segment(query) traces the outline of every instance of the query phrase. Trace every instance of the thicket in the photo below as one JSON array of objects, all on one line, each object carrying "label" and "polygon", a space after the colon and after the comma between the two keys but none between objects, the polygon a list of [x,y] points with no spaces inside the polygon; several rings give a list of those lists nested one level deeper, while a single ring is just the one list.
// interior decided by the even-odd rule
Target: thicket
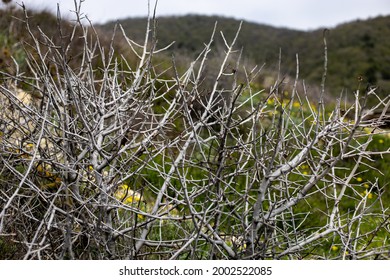
[{"label": "thicket", "polygon": [[[59,12],[55,33],[48,34],[34,25],[27,10],[23,19],[29,39],[23,46],[23,62],[11,57],[12,72],[1,70],[0,201],[0,257],[20,259],[389,259],[389,197],[386,182],[390,149],[386,131],[380,129],[390,101],[377,95],[375,87],[360,84],[356,89],[354,104],[344,104],[341,98],[332,107],[324,103],[328,64],[327,33],[322,35],[323,71],[319,98],[315,103],[309,99],[309,90],[300,79],[300,60],[297,54],[295,79],[289,86],[282,75],[277,75],[271,87],[262,89],[254,82],[262,73],[262,67],[247,68],[242,63],[242,49],[236,47],[242,25],[238,25],[234,37],[226,38],[216,25],[195,60],[178,62],[174,55],[169,59],[161,55],[169,46],[157,49],[156,20],[153,15],[148,18],[144,42],[140,44],[129,38],[121,26],[115,26],[111,40],[101,39],[93,27],[85,23],[79,5],[72,25],[61,20]],[[383,114],[376,119],[366,120],[371,109],[383,108]],[[127,42],[127,49],[115,47],[119,35]],[[214,49],[216,38],[223,41],[224,53]],[[376,99],[374,107],[367,107],[367,98]],[[209,59],[213,51],[219,54]],[[26,71],[21,71],[24,62]]]}]

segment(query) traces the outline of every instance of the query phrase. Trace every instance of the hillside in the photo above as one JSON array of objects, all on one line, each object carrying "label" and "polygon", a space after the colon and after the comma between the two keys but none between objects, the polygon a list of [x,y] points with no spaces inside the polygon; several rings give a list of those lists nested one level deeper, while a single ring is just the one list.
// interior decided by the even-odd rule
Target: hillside
[{"label": "hillside", "polygon": [[[328,37],[329,67],[328,80],[327,84],[334,96],[338,96],[342,90],[350,92],[357,87],[359,75],[364,78],[364,82],[380,86],[382,95],[386,95],[390,88],[390,36],[390,16],[385,16],[362,21],[356,21],[340,25],[330,30]],[[323,29],[306,32],[282,28],[278,28],[249,22],[244,22],[240,35],[238,45],[244,48],[244,57],[257,64],[267,63],[268,69],[272,70],[277,69],[280,48],[282,52],[282,69],[285,74],[295,75],[295,54],[299,53],[301,78],[317,84],[321,81],[323,65]],[[240,23],[236,19],[193,15],[178,17],[162,17],[157,19],[157,31],[158,45],[163,46],[175,41],[172,51],[194,56],[202,49],[203,43],[208,41],[215,22],[219,22],[217,31],[222,30],[227,38],[233,37]],[[131,38],[143,40],[146,22],[146,18],[127,18],[119,21]],[[98,27],[102,30],[111,31],[116,22],[110,22]],[[220,39],[216,44],[220,45],[224,42]]]},{"label": "hillside", "polygon": [[[363,77],[363,84],[369,83],[380,87],[378,93],[384,98],[390,90],[390,36],[390,16],[385,16],[362,21],[356,21],[340,25],[330,30],[328,37],[328,45],[329,61],[327,85],[329,96],[338,97],[342,91],[351,97],[358,84],[358,77]],[[300,73],[300,78],[305,80],[307,84],[319,86],[323,71],[323,29],[307,32],[275,27],[244,21],[236,47],[243,49],[244,63],[250,66],[267,64],[265,69],[271,72],[278,70],[278,59],[280,49],[282,53],[282,74],[295,77],[296,62],[295,55],[299,53]],[[223,53],[223,42],[218,32],[222,30],[226,38],[230,41],[236,32],[240,22],[232,18],[228,18],[193,15],[178,17],[162,17],[157,19],[157,34],[158,46],[165,46],[174,41],[176,42],[166,53],[169,60],[172,52],[180,60],[192,60],[203,49],[204,43],[208,41],[216,22],[218,22],[217,31],[216,50],[221,49],[213,54]],[[18,10],[1,10],[0,34],[1,51],[0,56],[0,66],[7,70],[12,64],[11,55],[23,66],[23,51],[19,42],[28,41],[29,37],[21,21],[14,20],[23,17],[23,13]],[[129,36],[139,42],[143,42],[146,25],[146,18],[127,18],[119,21]],[[46,33],[54,34],[58,31],[55,25],[56,21],[55,17],[46,12],[37,12],[31,17],[32,25],[38,24]],[[96,26],[102,40],[108,44],[116,21]],[[75,48],[71,50],[75,60],[79,51],[76,43]],[[115,44],[119,47],[121,43],[119,39]],[[69,25],[65,22],[63,27]]]}]

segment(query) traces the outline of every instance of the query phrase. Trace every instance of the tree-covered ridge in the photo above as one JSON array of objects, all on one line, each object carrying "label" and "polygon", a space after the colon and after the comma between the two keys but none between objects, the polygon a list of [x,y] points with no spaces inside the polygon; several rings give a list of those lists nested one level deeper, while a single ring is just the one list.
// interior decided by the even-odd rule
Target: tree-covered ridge
[{"label": "tree-covered ridge", "polygon": [[[357,87],[358,77],[362,77],[365,83],[378,85],[382,95],[386,95],[390,88],[390,36],[390,16],[383,16],[365,20],[360,20],[343,24],[329,30],[328,37],[329,66],[328,79],[328,87],[334,96],[339,96],[342,90],[350,92]],[[244,55],[248,60],[261,65],[266,62],[268,69],[274,70],[278,68],[279,49],[282,54],[282,68],[285,74],[295,75],[296,63],[296,54],[299,54],[301,78],[311,82],[320,82],[323,70],[323,29],[305,32],[283,28],[278,28],[244,21],[237,44],[237,48],[243,47]],[[172,50],[195,56],[204,43],[208,41],[214,25],[218,22],[217,31],[222,31],[226,38],[232,40],[240,21],[230,18],[215,17],[195,15],[188,15],[179,17],[163,17],[156,19],[157,29],[158,45],[163,46],[175,41]],[[130,18],[118,21],[131,38],[143,39],[146,23],[146,18]],[[103,30],[108,31],[112,29],[116,22],[110,22],[99,27]],[[223,39],[216,40],[216,48],[223,48]]]},{"label": "tree-covered ridge", "polygon": [[[378,93],[383,97],[390,91],[390,39],[390,16],[382,16],[376,18],[345,23],[330,29],[328,33],[328,56],[329,60],[328,69],[327,90],[332,96],[338,97],[342,91],[347,95],[352,96],[352,92],[358,87],[358,78],[362,76],[364,86],[368,83],[379,87]],[[323,72],[323,29],[305,32],[284,28],[280,28],[249,22],[244,22],[239,35],[236,46],[239,51],[242,47],[244,60],[249,65],[261,65],[266,64],[265,69],[275,72],[278,68],[280,51],[282,56],[281,70],[284,75],[295,76],[296,66],[296,54],[299,54],[300,78],[305,80],[309,84],[318,84],[321,80]],[[222,31],[228,42],[232,40],[239,25],[239,20],[213,16],[189,15],[177,17],[157,17],[156,22],[157,47],[163,47],[175,42],[165,54],[170,53],[174,54],[181,61],[194,59],[198,54],[210,37],[214,26],[217,22],[217,33]],[[21,63],[23,59],[20,53],[20,42],[27,41],[29,36],[23,27],[23,23],[14,19],[23,17],[22,12],[16,9],[10,10],[0,10],[1,17],[0,24],[0,40],[1,44],[0,65],[8,68],[12,63],[11,55]],[[147,18],[127,18],[119,21],[128,36],[138,42],[143,42]],[[31,15],[31,21],[33,25],[39,25],[41,29],[50,34],[55,34],[57,30],[55,17],[47,12],[36,12]],[[110,40],[116,21],[96,26],[102,39]],[[218,34],[215,38],[213,47],[217,48],[223,54],[224,43],[222,37]],[[115,43],[118,50],[121,43],[118,35]],[[73,59],[77,56],[78,50],[75,49]]]}]

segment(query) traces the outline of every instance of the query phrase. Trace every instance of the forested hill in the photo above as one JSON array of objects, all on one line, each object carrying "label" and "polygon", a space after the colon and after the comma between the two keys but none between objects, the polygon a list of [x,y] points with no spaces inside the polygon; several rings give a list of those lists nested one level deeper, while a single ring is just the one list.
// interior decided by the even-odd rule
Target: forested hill
[{"label": "forested hill", "polygon": [[[338,96],[342,89],[352,91],[357,85],[357,78],[361,75],[366,83],[379,85],[384,96],[390,89],[390,15],[366,20],[360,20],[340,25],[334,28],[330,28],[328,35],[328,51],[329,55],[328,84],[334,94]],[[269,69],[277,69],[279,50],[282,50],[282,68],[285,74],[295,75],[296,61],[295,55],[299,53],[300,69],[300,77],[308,81],[317,83],[321,80],[323,69],[323,29],[305,32],[283,28],[279,28],[248,22],[244,22],[239,36],[238,47],[244,47],[244,56],[257,64],[266,63]],[[222,31],[228,40],[232,39],[241,21],[229,18],[214,17],[195,15],[189,15],[178,17],[162,17],[157,19],[157,28],[158,45],[163,46],[175,41],[172,50],[194,56],[203,48],[203,44],[208,41],[216,22],[218,22],[217,32]],[[140,40],[144,38],[146,23],[146,18],[130,18],[119,21],[130,37]],[[111,30],[116,22],[110,22],[98,27],[107,31]],[[215,44],[223,44],[222,40],[217,40]]]},{"label": "forested hill", "polygon": [[[330,29],[328,36],[328,67],[327,88],[334,96],[338,96],[342,90],[351,92],[357,87],[359,75],[363,77],[365,83],[369,83],[380,87],[379,92],[382,96],[387,96],[390,92],[390,16],[383,16],[361,21],[349,22]],[[299,54],[300,78],[311,84],[320,85],[323,69],[323,28],[307,32],[269,26],[244,21],[238,40],[237,49],[242,47],[245,62],[251,65],[266,63],[266,69],[272,71],[278,68],[279,49],[282,54],[282,73],[295,77],[296,61],[295,55]],[[219,30],[223,32],[228,41],[232,41],[241,21],[230,18],[215,17],[195,15],[177,17],[161,17],[157,19],[157,37],[159,46],[165,46],[175,41],[170,51],[181,55],[176,57],[193,59],[204,48],[204,43],[209,41],[215,24],[217,21],[216,40],[216,49],[223,50],[223,43]],[[25,17],[20,9],[0,9],[0,41],[1,45],[0,60],[0,67],[13,65],[11,56],[15,58],[23,69],[24,56],[20,45],[15,42],[28,41],[29,37],[21,21],[16,19]],[[127,18],[119,21],[124,28],[129,37],[139,42],[144,40],[147,18]],[[37,25],[53,38],[58,30],[55,16],[43,11],[30,14],[31,26]],[[110,38],[116,21],[101,25],[95,26],[98,31],[103,32],[104,38]],[[73,57],[78,57],[76,48]]]}]

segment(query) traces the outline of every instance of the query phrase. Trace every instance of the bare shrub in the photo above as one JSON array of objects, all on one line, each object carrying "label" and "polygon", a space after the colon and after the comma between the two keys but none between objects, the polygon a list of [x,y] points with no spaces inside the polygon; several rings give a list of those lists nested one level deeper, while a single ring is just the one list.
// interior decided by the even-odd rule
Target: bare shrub
[{"label": "bare shrub", "polygon": [[[160,51],[155,48],[154,17],[149,17],[144,44],[135,43],[120,29],[137,63],[128,63],[125,54],[117,53],[113,46],[116,34],[108,47],[103,44],[92,27],[85,28],[77,6],[74,30],[63,34],[60,27],[56,40],[42,32],[32,32],[26,11],[26,22],[33,44],[27,48],[26,57],[31,75],[2,73],[6,78],[1,86],[0,191],[0,244],[4,239],[18,246],[14,258],[37,259],[287,259],[313,258],[356,259],[388,258],[389,211],[385,199],[385,188],[373,180],[362,193],[363,183],[358,180],[361,165],[370,168],[370,158],[387,155],[390,150],[369,151],[369,143],[384,131],[377,128],[383,118],[365,121],[366,98],[376,96],[374,87],[356,90],[356,102],[347,108],[339,101],[331,110],[324,103],[327,61],[326,38],[324,33],[325,59],[321,96],[316,105],[309,100],[305,85],[299,79],[299,61],[297,56],[296,78],[288,95],[283,94],[283,77],[276,77],[276,82],[268,89],[256,90],[252,83],[261,72],[261,68],[246,69],[241,63],[241,54],[234,48],[241,26],[237,30],[236,37],[229,41],[217,34],[217,24],[203,51],[184,71],[178,71],[174,57],[166,70],[153,64]],[[215,36],[222,37],[225,42],[225,55],[211,65],[208,56]],[[77,60],[69,64],[69,52],[80,39],[75,36],[77,30],[82,30],[82,47]],[[205,89],[202,85],[208,65],[215,70],[211,85]],[[27,102],[16,93],[22,84],[31,102]],[[387,110],[390,100],[378,100],[377,104]],[[345,118],[353,112],[353,119]]]}]

